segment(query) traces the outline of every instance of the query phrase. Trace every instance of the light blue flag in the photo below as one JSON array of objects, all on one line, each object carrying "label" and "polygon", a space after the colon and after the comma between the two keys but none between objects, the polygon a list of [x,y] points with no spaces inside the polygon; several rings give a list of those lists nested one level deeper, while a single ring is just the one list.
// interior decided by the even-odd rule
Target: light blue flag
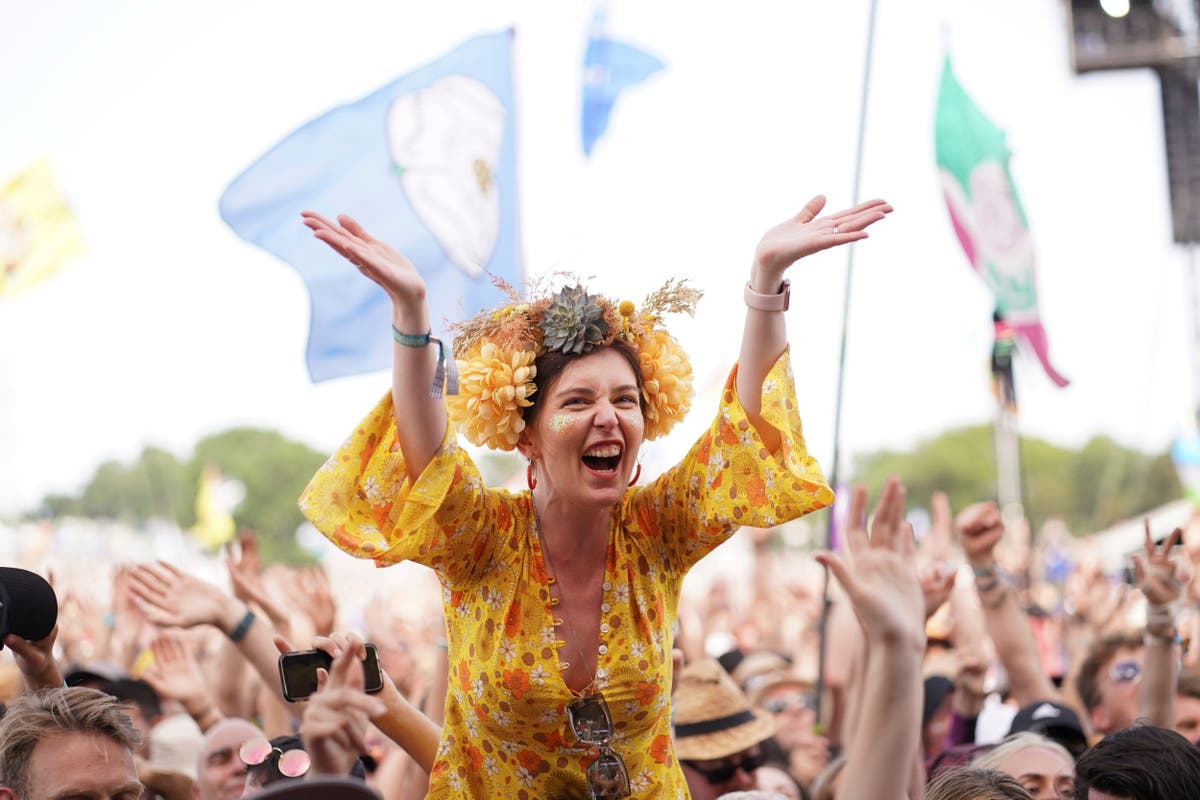
[{"label": "light blue flag", "polygon": [[313,235],[301,222],[300,212],[307,208],[326,215],[350,214],[372,234],[407,256],[426,279],[433,335],[445,335],[446,324],[504,299],[489,279],[489,273],[520,286],[512,65],[512,30],[472,38],[441,58],[402,77],[356,102],[337,107],[300,127],[267,152],[229,185],[220,200],[220,215],[239,236],[279,257],[299,271],[310,293],[311,317],[306,361],[313,382],[386,368],[391,364],[390,305],[384,292]]},{"label": "light blue flag", "polygon": [[590,155],[596,142],[606,131],[613,106],[622,91],[643,81],[650,76],[663,69],[664,65],[656,56],[609,36],[606,31],[603,14],[598,12],[594,18],[585,55],[581,122],[582,144],[585,155]]}]

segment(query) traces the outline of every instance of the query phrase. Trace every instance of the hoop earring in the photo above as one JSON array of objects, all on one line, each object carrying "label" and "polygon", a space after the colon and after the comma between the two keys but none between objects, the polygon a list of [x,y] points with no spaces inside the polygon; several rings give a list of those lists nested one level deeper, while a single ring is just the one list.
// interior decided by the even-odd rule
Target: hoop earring
[{"label": "hoop earring", "polygon": [[632,486],[637,483],[641,475],[642,467],[639,460],[636,464],[636,470],[634,475],[628,485]]},{"label": "hoop earring", "polygon": [[531,460],[527,466],[527,484],[531,492],[536,488],[537,483],[535,471],[535,462]]}]

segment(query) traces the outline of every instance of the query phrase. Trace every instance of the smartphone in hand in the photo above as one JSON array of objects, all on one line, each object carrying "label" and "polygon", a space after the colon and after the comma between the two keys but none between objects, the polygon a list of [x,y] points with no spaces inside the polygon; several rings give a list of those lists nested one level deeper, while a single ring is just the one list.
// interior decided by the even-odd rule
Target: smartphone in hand
[{"label": "smartphone in hand", "polygon": [[[322,668],[329,672],[332,662],[331,656],[323,650],[290,651],[279,656],[278,663],[283,697],[290,702],[298,702],[308,699],[317,689],[317,669]],[[376,646],[368,642],[365,646],[367,656],[363,663],[366,692],[371,693],[379,692],[383,686]]]}]

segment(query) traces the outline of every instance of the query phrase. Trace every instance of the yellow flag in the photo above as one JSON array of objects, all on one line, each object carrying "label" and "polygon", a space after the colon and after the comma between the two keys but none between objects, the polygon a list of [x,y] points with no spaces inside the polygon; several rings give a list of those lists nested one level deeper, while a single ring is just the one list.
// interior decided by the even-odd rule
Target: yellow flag
[{"label": "yellow flag", "polygon": [[53,273],[66,263],[84,253],[82,234],[73,213],[54,184],[47,159],[42,159],[0,188],[0,297],[16,294]]},{"label": "yellow flag", "polygon": [[198,489],[195,506],[197,520],[191,531],[202,546],[210,550],[216,550],[234,538],[237,529],[230,509],[238,501],[230,496],[229,488],[238,488],[225,481],[219,469],[209,464],[203,470]]}]

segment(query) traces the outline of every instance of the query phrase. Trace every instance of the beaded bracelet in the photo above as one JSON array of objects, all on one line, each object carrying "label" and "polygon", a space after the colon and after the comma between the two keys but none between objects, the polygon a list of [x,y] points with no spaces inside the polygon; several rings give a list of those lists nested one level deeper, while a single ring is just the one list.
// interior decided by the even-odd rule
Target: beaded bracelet
[{"label": "beaded bracelet", "polygon": [[447,394],[458,394],[458,377],[456,361],[453,357],[447,359],[445,352],[446,348],[442,340],[432,336],[430,331],[421,335],[402,333],[393,324],[392,328],[394,340],[404,346],[415,348],[424,348],[431,342],[438,344],[438,359],[432,383],[431,398],[439,398],[443,396],[443,382]]}]

